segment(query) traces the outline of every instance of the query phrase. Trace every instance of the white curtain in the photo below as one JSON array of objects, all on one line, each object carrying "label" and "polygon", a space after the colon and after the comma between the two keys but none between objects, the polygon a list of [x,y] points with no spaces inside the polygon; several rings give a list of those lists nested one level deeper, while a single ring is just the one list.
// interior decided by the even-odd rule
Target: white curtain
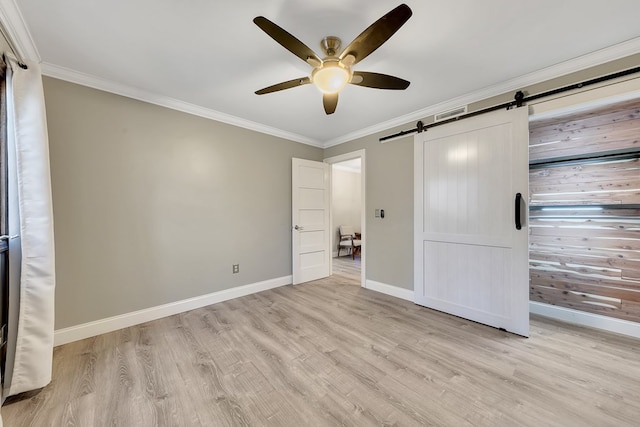
[{"label": "white curtain", "polygon": [[48,142],[42,78],[39,65],[29,63],[27,70],[20,67],[16,61],[8,59],[7,70],[7,119],[9,162],[9,199],[10,263],[9,334],[5,383],[5,397],[43,387],[51,381],[54,325],[54,292],[55,284],[53,222]]}]

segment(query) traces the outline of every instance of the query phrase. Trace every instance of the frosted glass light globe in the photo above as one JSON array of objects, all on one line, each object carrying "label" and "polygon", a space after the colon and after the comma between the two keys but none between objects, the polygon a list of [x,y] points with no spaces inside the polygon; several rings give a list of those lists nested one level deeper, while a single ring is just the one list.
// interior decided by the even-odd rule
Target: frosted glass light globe
[{"label": "frosted glass light globe", "polygon": [[351,78],[351,74],[349,69],[342,66],[337,62],[326,62],[320,67],[315,69],[312,74],[312,80],[316,87],[322,92],[326,94],[333,94],[338,92],[345,87]]}]

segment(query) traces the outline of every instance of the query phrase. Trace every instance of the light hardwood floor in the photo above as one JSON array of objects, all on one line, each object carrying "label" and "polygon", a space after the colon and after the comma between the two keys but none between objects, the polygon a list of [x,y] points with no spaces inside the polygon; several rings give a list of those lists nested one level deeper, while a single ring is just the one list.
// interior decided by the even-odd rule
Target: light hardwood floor
[{"label": "light hardwood floor", "polygon": [[341,279],[340,280],[353,282],[353,284],[360,285],[361,279],[361,259],[360,255],[356,255],[355,259],[352,259],[350,255],[348,256],[334,257],[332,266],[333,274]]},{"label": "light hardwood floor", "polygon": [[534,317],[529,340],[355,286],[352,280],[338,275],[317,282],[279,288],[58,347],[54,351],[54,381],[40,392],[13,399],[1,409],[6,426],[328,426],[421,425],[468,426],[638,426],[640,422],[640,341]]}]

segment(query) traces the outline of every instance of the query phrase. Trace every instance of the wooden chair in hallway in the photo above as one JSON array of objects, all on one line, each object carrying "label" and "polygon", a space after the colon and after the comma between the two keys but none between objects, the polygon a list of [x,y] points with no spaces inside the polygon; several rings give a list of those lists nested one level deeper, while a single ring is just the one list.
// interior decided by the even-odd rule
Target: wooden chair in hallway
[{"label": "wooden chair in hallway", "polygon": [[355,232],[353,226],[340,225],[339,229],[339,233],[340,237],[338,245],[338,256],[340,256],[340,250],[345,249],[349,251],[348,254],[351,254],[353,259],[355,259],[355,255],[361,253],[361,238],[360,234]]}]

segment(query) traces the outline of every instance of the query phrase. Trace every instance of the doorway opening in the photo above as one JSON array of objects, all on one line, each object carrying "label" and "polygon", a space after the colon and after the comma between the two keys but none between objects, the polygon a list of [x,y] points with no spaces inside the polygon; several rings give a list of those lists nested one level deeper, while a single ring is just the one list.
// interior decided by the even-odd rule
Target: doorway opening
[{"label": "doorway opening", "polygon": [[331,185],[330,198],[330,212],[332,261],[331,274],[343,278],[348,281],[365,287],[366,277],[365,261],[366,257],[366,246],[365,183],[365,149],[325,159],[326,163],[330,164]]}]

